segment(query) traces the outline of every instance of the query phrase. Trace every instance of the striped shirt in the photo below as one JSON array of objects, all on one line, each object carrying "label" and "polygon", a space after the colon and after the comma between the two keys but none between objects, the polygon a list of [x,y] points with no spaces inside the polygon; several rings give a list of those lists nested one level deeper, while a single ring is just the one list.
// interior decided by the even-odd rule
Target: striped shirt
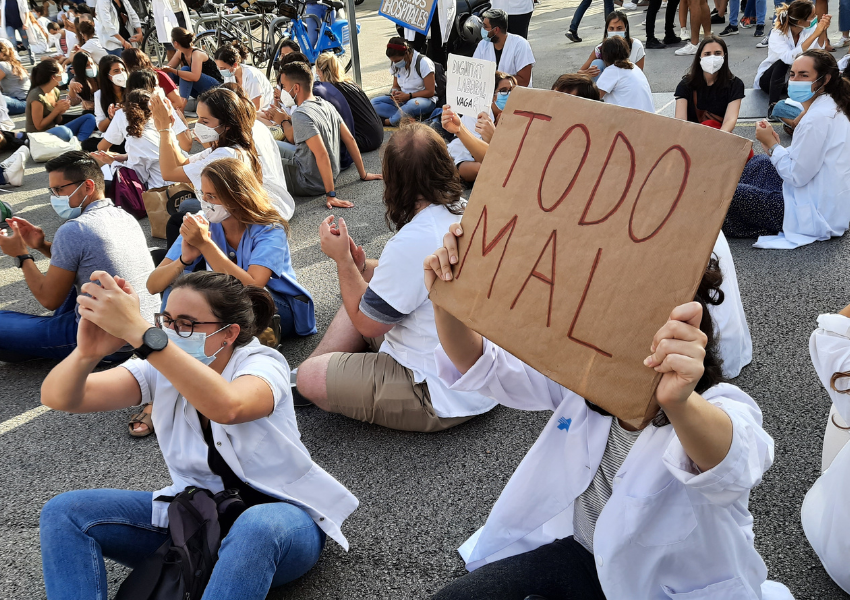
[{"label": "striped shirt", "polygon": [[602,510],[612,494],[612,486],[613,480],[642,431],[627,431],[620,426],[617,418],[613,418],[605,450],[599,467],[593,479],[588,487],[575,501],[573,523],[574,537],[584,548],[593,554],[593,537],[597,520]]}]

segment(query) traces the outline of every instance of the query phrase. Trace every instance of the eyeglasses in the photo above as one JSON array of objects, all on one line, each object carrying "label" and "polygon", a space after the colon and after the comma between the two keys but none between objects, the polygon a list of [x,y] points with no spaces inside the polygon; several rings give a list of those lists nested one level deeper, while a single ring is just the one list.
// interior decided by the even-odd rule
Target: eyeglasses
[{"label": "eyeglasses", "polygon": [[154,316],[154,323],[156,327],[162,329],[166,327],[173,329],[179,337],[188,338],[194,333],[194,329],[196,325],[218,324],[225,324],[222,322],[205,322],[195,321],[185,318],[172,319],[169,315],[157,312]]},{"label": "eyeglasses", "polygon": [[201,198],[201,200],[212,204],[216,204],[217,198],[218,197],[213,194],[207,193],[202,193]]},{"label": "eyeglasses", "polygon": [[57,196],[61,196],[61,190],[69,186],[82,183],[86,180],[77,181],[65,184],[55,187],[47,187],[48,191],[53,195]]}]

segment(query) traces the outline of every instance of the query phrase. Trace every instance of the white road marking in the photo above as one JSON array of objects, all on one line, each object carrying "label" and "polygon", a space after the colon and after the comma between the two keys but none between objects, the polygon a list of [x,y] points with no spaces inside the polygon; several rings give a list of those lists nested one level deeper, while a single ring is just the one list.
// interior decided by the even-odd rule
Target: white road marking
[{"label": "white road marking", "polygon": [[51,410],[45,406],[40,406],[24,413],[0,423],[0,436],[12,430],[33,420],[39,416]]}]

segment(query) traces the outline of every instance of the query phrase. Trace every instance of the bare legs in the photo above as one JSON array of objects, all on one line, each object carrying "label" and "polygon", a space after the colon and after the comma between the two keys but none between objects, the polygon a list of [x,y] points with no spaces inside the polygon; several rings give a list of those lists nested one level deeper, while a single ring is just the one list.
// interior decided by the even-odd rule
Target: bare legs
[{"label": "bare legs", "polygon": [[691,29],[690,33],[691,37],[691,43],[696,46],[700,44],[700,29],[701,27],[705,36],[711,36],[710,9],[706,0],[689,0],[690,18]]}]

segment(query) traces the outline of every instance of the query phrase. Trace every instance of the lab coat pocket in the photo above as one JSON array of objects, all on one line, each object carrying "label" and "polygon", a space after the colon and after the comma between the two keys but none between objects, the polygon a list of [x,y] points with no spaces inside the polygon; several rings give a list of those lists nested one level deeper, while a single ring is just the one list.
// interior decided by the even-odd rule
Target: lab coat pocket
[{"label": "lab coat pocket", "polygon": [[687,592],[674,592],[669,586],[662,586],[664,593],[670,598],[676,600],[706,600],[711,599],[736,600],[752,600],[757,598],[753,591],[746,586],[740,576],[720,582],[715,583],[699,589]]},{"label": "lab coat pocket", "polygon": [[696,526],[696,519],[691,502],[685,489],[678,481],[673,480],[658,492],[647,497],[634,497],[628,496],[624,497],[626,530],[632,542],[645,547],[663,546],[681,542],[689,536]]}]

